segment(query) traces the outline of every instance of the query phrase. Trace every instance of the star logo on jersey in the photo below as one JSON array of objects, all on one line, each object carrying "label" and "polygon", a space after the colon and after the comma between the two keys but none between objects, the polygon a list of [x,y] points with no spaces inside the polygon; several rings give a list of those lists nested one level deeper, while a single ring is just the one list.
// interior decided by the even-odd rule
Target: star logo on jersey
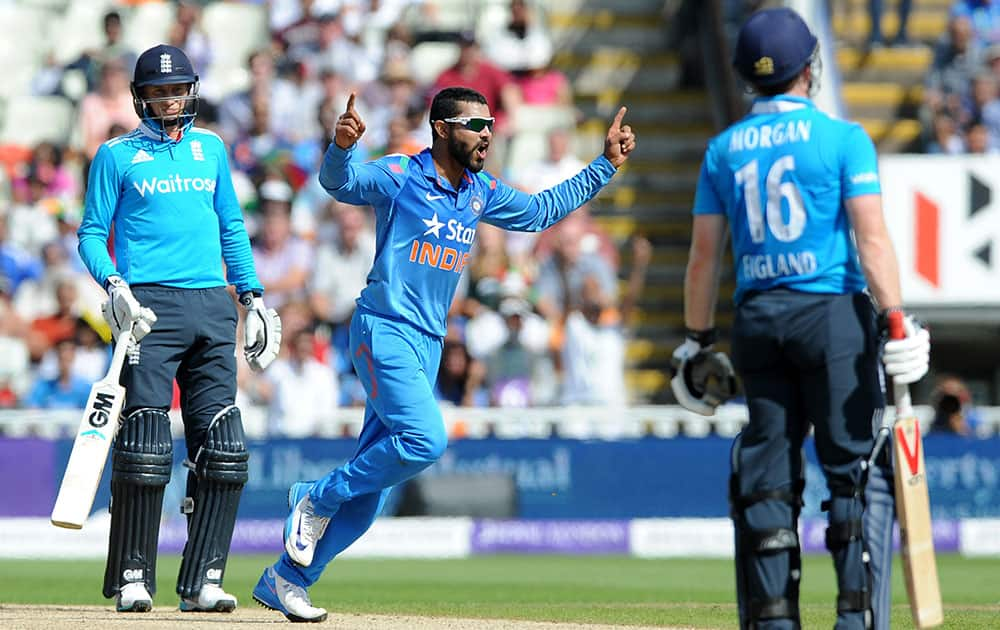
[{"label": "star logo on jersey", "polygon": [[190,146],[192,154],[192,158],[196,161],[204,161],[204,156],[202,144],[200,141],[191,141]]},{"label": "star logo on jersey", "polygon": [[154,158],[142,149],[139,149],[135,154],[132,160],[131,159],[131,164],[136,164],[155,160]]},{"label": "star logo on jersey", "polygon": [[433,233],[436,238],[440,238],[440,230],[446,225],[439,221],[437,213],[435,212],[430,220],[424,219],[422,220],[428,228],[422,235],[426,236]]}]

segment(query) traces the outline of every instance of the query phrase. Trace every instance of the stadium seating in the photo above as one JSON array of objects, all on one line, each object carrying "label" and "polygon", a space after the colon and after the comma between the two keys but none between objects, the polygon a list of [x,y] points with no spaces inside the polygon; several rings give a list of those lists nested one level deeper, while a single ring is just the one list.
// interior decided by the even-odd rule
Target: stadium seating
[{"label": "stadium seating", "polygon": [[420,42],[412,48],[410,55],[410,66],[413,73],[413,77],[417,84],[426,85],[432,83],[440,73],[456,62],[458,55],[458,48],[456,43],[435,41]]},{"label": "stadium seating", "polygon": [[0,144],[10,143],[30,147],[42,141],[62,143],[71,135],[74,117],[74,107],[66,100],[59,97],[22,96],[10,97],[4,109],[0,126]]},{"label": "stadium seating", "polygon": [[202,25],[213,47],[212,81],[215,85],[211,88],[220,95],[243,89],[248,86],[249,78],[246,68],[247,59],[253,50],[266,47],[268,39],[268,26],[266,8],[263,4],[249,4],[218,2],[207,5],[202,16]]}]

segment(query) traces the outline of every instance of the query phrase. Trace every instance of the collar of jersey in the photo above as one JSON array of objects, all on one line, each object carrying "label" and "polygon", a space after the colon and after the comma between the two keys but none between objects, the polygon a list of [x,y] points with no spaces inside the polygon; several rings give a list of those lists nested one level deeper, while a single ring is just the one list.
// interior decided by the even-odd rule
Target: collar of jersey
[{"label": "collar of jersey", "polygon": [[138,127],[140,131],[145,137],[158,142],[164,142],[179,143],[184,140],[187,134],[185,133],[181,135],[181,138],[175,141],[171,138],[167,137],[167,140],[161,139],[163,134],[159,131],[153,129],[144,122],[140,122]]},{"label": "collar of jersey", "polygon": [[815,107],[814,103],[810,100],[806,98],[795,96],[781,95],[773,97],[763,97],[755,99],[751,111],[752,114],[780,113]]},{"label": "collar of jersey", "polygon": [[[448,192],[457,194],[457,192],[446,179],[442,177],[437,173],[433,160],[430,148],[426,148],[414,157],[416,158],[421,167],[423,173],[428,180],[435,181],[440,188]],[[467,168],[463,173],[461,189],[473,184],[473,180]]]}]

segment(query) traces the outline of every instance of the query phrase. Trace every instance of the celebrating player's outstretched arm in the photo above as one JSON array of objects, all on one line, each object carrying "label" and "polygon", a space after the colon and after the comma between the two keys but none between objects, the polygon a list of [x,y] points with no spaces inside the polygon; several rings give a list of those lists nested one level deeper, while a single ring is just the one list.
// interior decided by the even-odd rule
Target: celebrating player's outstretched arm
[{"label": "celebrating player's outstretched arm", "polygon": [[348,100],[345,112],[339,117],[335,127],[335,142],[341,149],[347,149],[355,144],[365,132],[366,126],[354,106],[356,95],[352,92]]}]

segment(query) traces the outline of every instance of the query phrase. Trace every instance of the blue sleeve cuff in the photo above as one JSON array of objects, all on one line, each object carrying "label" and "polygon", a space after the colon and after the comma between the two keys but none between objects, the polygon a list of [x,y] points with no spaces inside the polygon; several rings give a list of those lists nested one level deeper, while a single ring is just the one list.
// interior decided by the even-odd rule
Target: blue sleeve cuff
[{"label": "blue sleeve cuff", "polygon": [[615,166],[611,164],[609,160],[602,153],[591,162],[590,166],[603,175],[605,175],[607,180],[611,179],[617,170]]}]

